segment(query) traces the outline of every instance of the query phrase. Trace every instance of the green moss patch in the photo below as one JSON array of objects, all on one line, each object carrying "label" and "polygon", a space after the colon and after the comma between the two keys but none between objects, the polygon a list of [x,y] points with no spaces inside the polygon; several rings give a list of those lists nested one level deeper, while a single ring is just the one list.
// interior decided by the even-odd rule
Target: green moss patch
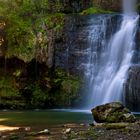
[{"label": "green moss patch", "polygon": [[96,14],[109,14],[114,12],[111,11],[103,10],[103,9],[96,7],[91,7],[91,8],[84,10],[79,14],[83,15]]}]

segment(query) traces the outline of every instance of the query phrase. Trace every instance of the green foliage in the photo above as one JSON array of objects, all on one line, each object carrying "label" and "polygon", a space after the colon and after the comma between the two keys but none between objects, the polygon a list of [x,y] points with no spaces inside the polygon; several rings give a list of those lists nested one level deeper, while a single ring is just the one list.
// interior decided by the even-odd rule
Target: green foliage
[{"label": "green foliage", "polygon": [[[0,16],[4,16],[7,25],[6,32],[6,37],[8,44],[6,55],[6,57],[11,58],[9,57],[15,56],[27,62],[31,61],[35,56],[36,52],[37,51],[36,46],[40,46],[42,48],[48,46],[49,37],[47,34],[46,28],[43,26],[45,22],[45,24],[48,30],[61,31],[62,31],[64,23],[64,14],[60,13],[55,13],[51,14],[47,11],[48,9],[49,3],[48,5],[48,0],[4,0],[6,1],[0,0]],[[36,44],[37,42],[37,36],[36,38],[38,32],[42,32],[41,40],[40,44]]]},{"label": "green foliage", "polygon": [[[42,52],[47,49],[49,41],[54,37],[59,38],[64,27],[65,18],[65,14],[61,13],[56,13],[56,12],[60,12],[63,8],[60,2],[56,0],[54,7],[46,0],[0,0],[0,16],[4,17],[6,24],[6,41],[7,45],[6,50],[6,57],[10,59],[10,58],[14,56],[26,62],[30,62],[34,58],[35,58],[37,53],[41,50]],[[18,105],[24,108],[38,107],[40,108],[45,106],[48,107],[52,105],[71,105],[72,101],[77,97],[80,85],[80,80],[76,77],[69,75],[63,70],[59,70],[52,76],[46,75],[41,74],[38,79],[33,80],[34,74],[31,78],[28,74],[22,75],[24,70],[20,69],[13,69],[11,73],[11,70],[8,77],[0,77],[0,105],[9,106],[15,109]],[[56,10],[54,14],[48,11],[52,9],[56,7]],[[45,81],[44,85],[40,82]]]},{"label": "green foliage", "polygon": [[12,109],[16,108],[20,108],[20,107],[24,106],[24,104],[22,100],[21,101],[21,96],[19,92],[16,88],[14,84],[14,82],[12,78],[8,76],[1,76],[0,79],[0,108],[1,106]]},{"label": "green foliage", "polygon": [[3,15],[6,21],[6,38],[8,43],[7,52],[7,57],[16,56],[20,58],[25,61],[30,61],[33,57],[35,49],[35,36],[32,29],[32,23],[31,18],[29,19],[24,18],[24,15],[28,13],[27,12],[29,9],[32,10],[30,3],[30,1],[28,0],[20,1],[22,0],[6,0],[4,1],[0,0],[0,13],[2,17]]},{"label": "green foliage", "polygon": [[21,69],[17,69],[13,74],[13,76],[15,76],[17,78],[21,76],[22,72],[22,70]]},{"label": "green foliage", "polygon": [[9,14],[7,18],[8,26],[6,31],[7,33],[7,35],[6,35],[8,42],[7,57],[16,56],[20,58],[26,62],[26,61],[30,61],[33,58],[35,50],[35,36],[32,30],[31,23],[32,22],[26,21],[25,21],[21,18],[15,14],[13,12],[10,16]]},{"label": "green foliage", "polygon": [[56,30],[62,30],[64,26],[64,14],[62,13],[57,13],[53,14],[49,14],[45,20],[46,26],[50,29],[54,28],[52,29]]},{"label": "green foliage", "polygon": [[84,10],[79,14],[83,15],[96,14],[105,14],[114,13],[111,11],[103,10],[103,9],[96,7],[91,7],[91,8]]},{"label": "green foliage", "polygon": [[60,96],[62,98],[60,98],[63,104],[64,103],[66,104],[64,105],[71,106],[73,101],[78,98],[78,95],[80,87],[80,81],[78,79],[74,78],[69,78],[71,79],[67,78],[69,79],[64,79],[61,84],[62,84]]},{"label": "green foliage", "polygon": [[47,98],[47,94],[45,94],[45,92],[41,89],[39,85],[35,84],[37,85],[32,85],[31,89],[32,91],[31,104],[31,105],[35,107],[39,107],[39,108],[44,106],[45,102]]},{"label": "green foliage", "polygon": [[75,97],[76,93],[78,93],[79,87],[79,81],[77,79],[71,78],[70,79],[66,79],[63,81],[62,82],[62,88],[63,92],[67,93],[67,96],[71,98],[74,97]]},{"label": "green foliage", "polygon": [[12,99],[14,97],[19,97],[18,89],[17,91],[16,88],[15,88],[13,83],[13,79],[8,76],[3,76],[1,77],[0,78],[0,93],[1,97],[6,97],[10,99]]},{"label": "green foliage", "polygon": [[46,91],[44,92],[41,88],[38,83],[34,83],[30,81],[30,83],[28,80],[28,84],[21,90],[22,98],[24,98],[24,99],[26,103],[26,108],[39,108],[44,107],[45,101],[46,103],[47,96]]},{"label": "green foliage", "polygon": [[53,81],[54,83],[54,87],[56,86],[58,88],[55,92],[53,99],[56,104],[60,106],[64,106],[63,105],[67,106],[71,106],[74,101],[79,97],[79,93],[81,82],[81,81],[78,77],[67,74],[66,71],[60,69],[56,69],[56,75]]}]

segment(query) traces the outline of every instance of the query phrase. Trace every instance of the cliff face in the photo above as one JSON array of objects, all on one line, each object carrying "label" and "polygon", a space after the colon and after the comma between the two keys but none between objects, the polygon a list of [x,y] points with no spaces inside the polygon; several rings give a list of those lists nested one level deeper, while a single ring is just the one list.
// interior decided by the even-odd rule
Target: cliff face
[{"label": "cliff face", "polygon": [[[94,15],[85,15],[87,16],[75,15],[67,16],[65,20],[65,24],[63,32],[64,32],[63,40],[56,40],[55,45],[55,67],[62,67],[68,72],[72,74],[75,74],[84,77],[85,72],[88,70],[88,66],[90,59],[91,56],[93,60],[94,59],[98,59],[94,61],[99,61],[99,56],[104,46],[103,42],[107,42],[110,38],[112,34],[116,31],[118,27],[117,23],[121,23],[121,17],[120,15],[104,14],[105,15],[100,14]],[[95,54],[96,53],[98,57],[94,58],[91,54]]]},{"label": "cliff face", "polygon": [[[0,18],[0,92],[0,108],[38,108],[60,106],[72,106],[80,102],[83,96],[80,90],[82,81],[79,77],[83,77],[87,69],[89,59],[89,53],[97,52],[97,60],[101,50],[102,51],[103,35],[107,41],[113,33],[117,30],[121,20],[121,16],[110,14],[80,15],[80,12],[92,6],[92,5],[104,10],[119,11],[121,8],[119,0],[95,0],[91,1],[84,0],[78,1],[80,0],[44,0],[45,4],[38,1],[40,3],[32,3],[32,0],[30,4],[26,3],[12,3],[8,5],[2,5],[2,7],[6,6],[6,11],[8,6],[8,10],[14,7],[12,6],[18,7],[16,11],[9,11],[9,16],[3,14]],[[140,91],[138,83],[139,83],[139,66],[130,68],[130,73],[125,87],[126,101],[127,106],[133,110],[134,108],[138,110],[140,109],[138,105],[139,100],[138,95]],[[137,32],[137,44],[133,62],[138,65],[139,61],[139,31]],[[94,45],[92,45],[92,36],[95,35]],[[91,30],[96,27],[96,31],[91,34]],[[101,31],[102,26],[107,26],[105,30]],[[95,32],[100,33],[96,38]]]},{"label": "cliff face", "polygon": [[133,111],[140,111],[140,103],[139,105],[140,99],[140,66],[134,66],[130,68],[129,73],[128,79],[126,84],[125,85],[125,103],[127,107]]},{"label": "cliff face", "polygon": [[[93,6],[98,7],[102,9],[111,11],[116,12],[121,12],[122,10],[122,1],[124,0],[92,0],[93,2]],[[139,13],[140,11],[140,0],[137,0],[137,3],[136,8]]]},{"label": "cliff face", "polygon": [[133,58],[132,65],[129,70],[128,73],[128,78],[125,84],[124,83],[125,96],[124,94],[125,98],[125,102],[126,106],[132,110],[133,111],[140,111],[140,103],[139,105],[140,99],[140,28],[138,25],[136,37],[135,43],[136,42],[134,50],[134,54]]},{"label": "cliff face", "polygon": [[99,7],[105,10],[108,10],[118,12],[122,11],[122,0],[93,0],[93,6]]},{"label": "cliff face", "polygon": [[89,7],[92,3],[85,1],[72,1],[68,0],[64,1],[61,0],[57,1],[49,1],[47,0],[35,2],[32,0],[27,2],[23,1],[12,1],[12,2],[0,0],[1,11],[0,12],[0,63],[0,108],[16,108],[20,109],[31,108],[47,108],[54,107],[71,106],[75,104],[80,99],[79,92],[81,83],[81,79],[77,76],[72,75],[63,67],[56,67],[56,61],[55,56],[58,52],[56,51],[56,47],[59,42],[63,43],[65,39],[65,21],[68,14],[79,12]]},{"label": "cliff face", "polygon": [[49,11],[52,12],[56,12],[71,13],[77,13],[81,12],[81,11],[86,9],[92,6],[92,0],[51,0],[47,1],[49,2]]}]

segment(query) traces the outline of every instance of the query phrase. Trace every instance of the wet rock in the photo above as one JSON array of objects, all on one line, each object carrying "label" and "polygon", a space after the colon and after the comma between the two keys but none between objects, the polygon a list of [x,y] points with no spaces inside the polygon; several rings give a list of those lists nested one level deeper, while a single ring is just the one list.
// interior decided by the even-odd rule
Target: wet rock
[{"label": "wet rock", "polygon": [[80,126],[85,126],[85,124],[81,123]]},{"label": "wet rock", "polygon": [[1,138],[2,140],[7,138],[7,136],[3,135],[5,136],[1,136]]},{"label": "wet rock", "polygon": [[25,127],[25,131],[30,131],[31,129],[31,127]]},{"label": "wet rock", "polygon": [[128,127],[130,124],[128,123],[107,123],[102,125],[104,126],[104,127],[109,130],[110,129],[120,129]]},{"label": "wet rock", "polygon": [[[94,14],[96,15],[88,15],[84,16],[78,15],[80,16],[75,15],[71,15],[65,18],[65,22],[63,34],[63,41],[55,42],[55,66],[58,67],[65,69],[72,74],[81,76],[85,74],[83,74],[87,69],[86,65],[88,62],[90,53],[93,53],[93,59],[95,59],[97,64],[98,63],[100,59],[100,55],[94,56],[94,54],[100,54],[103,48],[104,48],[103,43],[101,43],[101,39],[104,43],[105,42],[115,33],[119,26],[122,19],[121,15],[114,15],[110,14],[106,15],[98,15]],[[94,30],[98,32],[99,36],[94,38],[94,37],[91,31],[95,32],[94,31]],[[104,23],[107,29],[103,30],[102,29],[103,23]],[[92,40],[94,45],[86,45],[89,44],[90,40]],[[90,48],[92,48],[91,50],[90,52]]]},{"label": "wet rock", "polygon": [[48,129],[44,129],[43,131],[38,132],[39,135],[50,134],[50,131]]},{"label": "wet rock", "polygon": [[104,122],[111,123],[127,122],[135,122],[136,120],[134,115],[132,114],[131,113],[128,109],[124,107],[121,103],[117,102],[112,102],[114,103],[110,103],[103,105],[98,106],[90,111],[92,111],[92,116],[93,114],[94,120],[98,123],[106,123]]},{"label": "wet rock", "polygon": [[140,66],[136,65],[138,66],[132,66],[129,70],[128,74],[128,78],[125,84],[124,83],[125,93],[125,103],[128,108],[132,111],[135,112],[139,112],[140,110],[140,103],[139,105],[140,101]]},{"label": "wet rock", "polygon": [[31,132],[27,135],[31,136],[35,136],[44,135],[49,135],[50,133],[51,132],[47,129],[42,130],[44,131],[35,132]]},{"label": "wet rock", "polygon": [[65,134],[70,134],[72,130],[70,129],[72,128],[69,128],[65,130],[64,133]]},{"label": "wet rock", "polygon": [[30,131],[31,129],[31,127],[22,127],[17,130],[21,131]]}]

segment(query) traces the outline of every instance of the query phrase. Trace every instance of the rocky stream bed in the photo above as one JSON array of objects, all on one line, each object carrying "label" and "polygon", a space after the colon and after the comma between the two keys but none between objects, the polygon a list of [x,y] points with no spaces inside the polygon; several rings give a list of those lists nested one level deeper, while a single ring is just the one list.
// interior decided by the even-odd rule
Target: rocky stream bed
[{"label": "rocky stream bed", "polygon": [[49,127],[42,130],[40,127],[40,129],[36,128],[37,129],[30,127],[7,127],[3,125],[0,126],[0,139],[3,140],[140,140],[140,121],[139,117],[135,117],[130,111],[121,104],[119,103],[109,103],[111,104],[107,104],[99,106],[93,109],[92,111],[94,118],[95,121],[91,122],[91,124],[87,123],[73,123],[57,124]]}]

